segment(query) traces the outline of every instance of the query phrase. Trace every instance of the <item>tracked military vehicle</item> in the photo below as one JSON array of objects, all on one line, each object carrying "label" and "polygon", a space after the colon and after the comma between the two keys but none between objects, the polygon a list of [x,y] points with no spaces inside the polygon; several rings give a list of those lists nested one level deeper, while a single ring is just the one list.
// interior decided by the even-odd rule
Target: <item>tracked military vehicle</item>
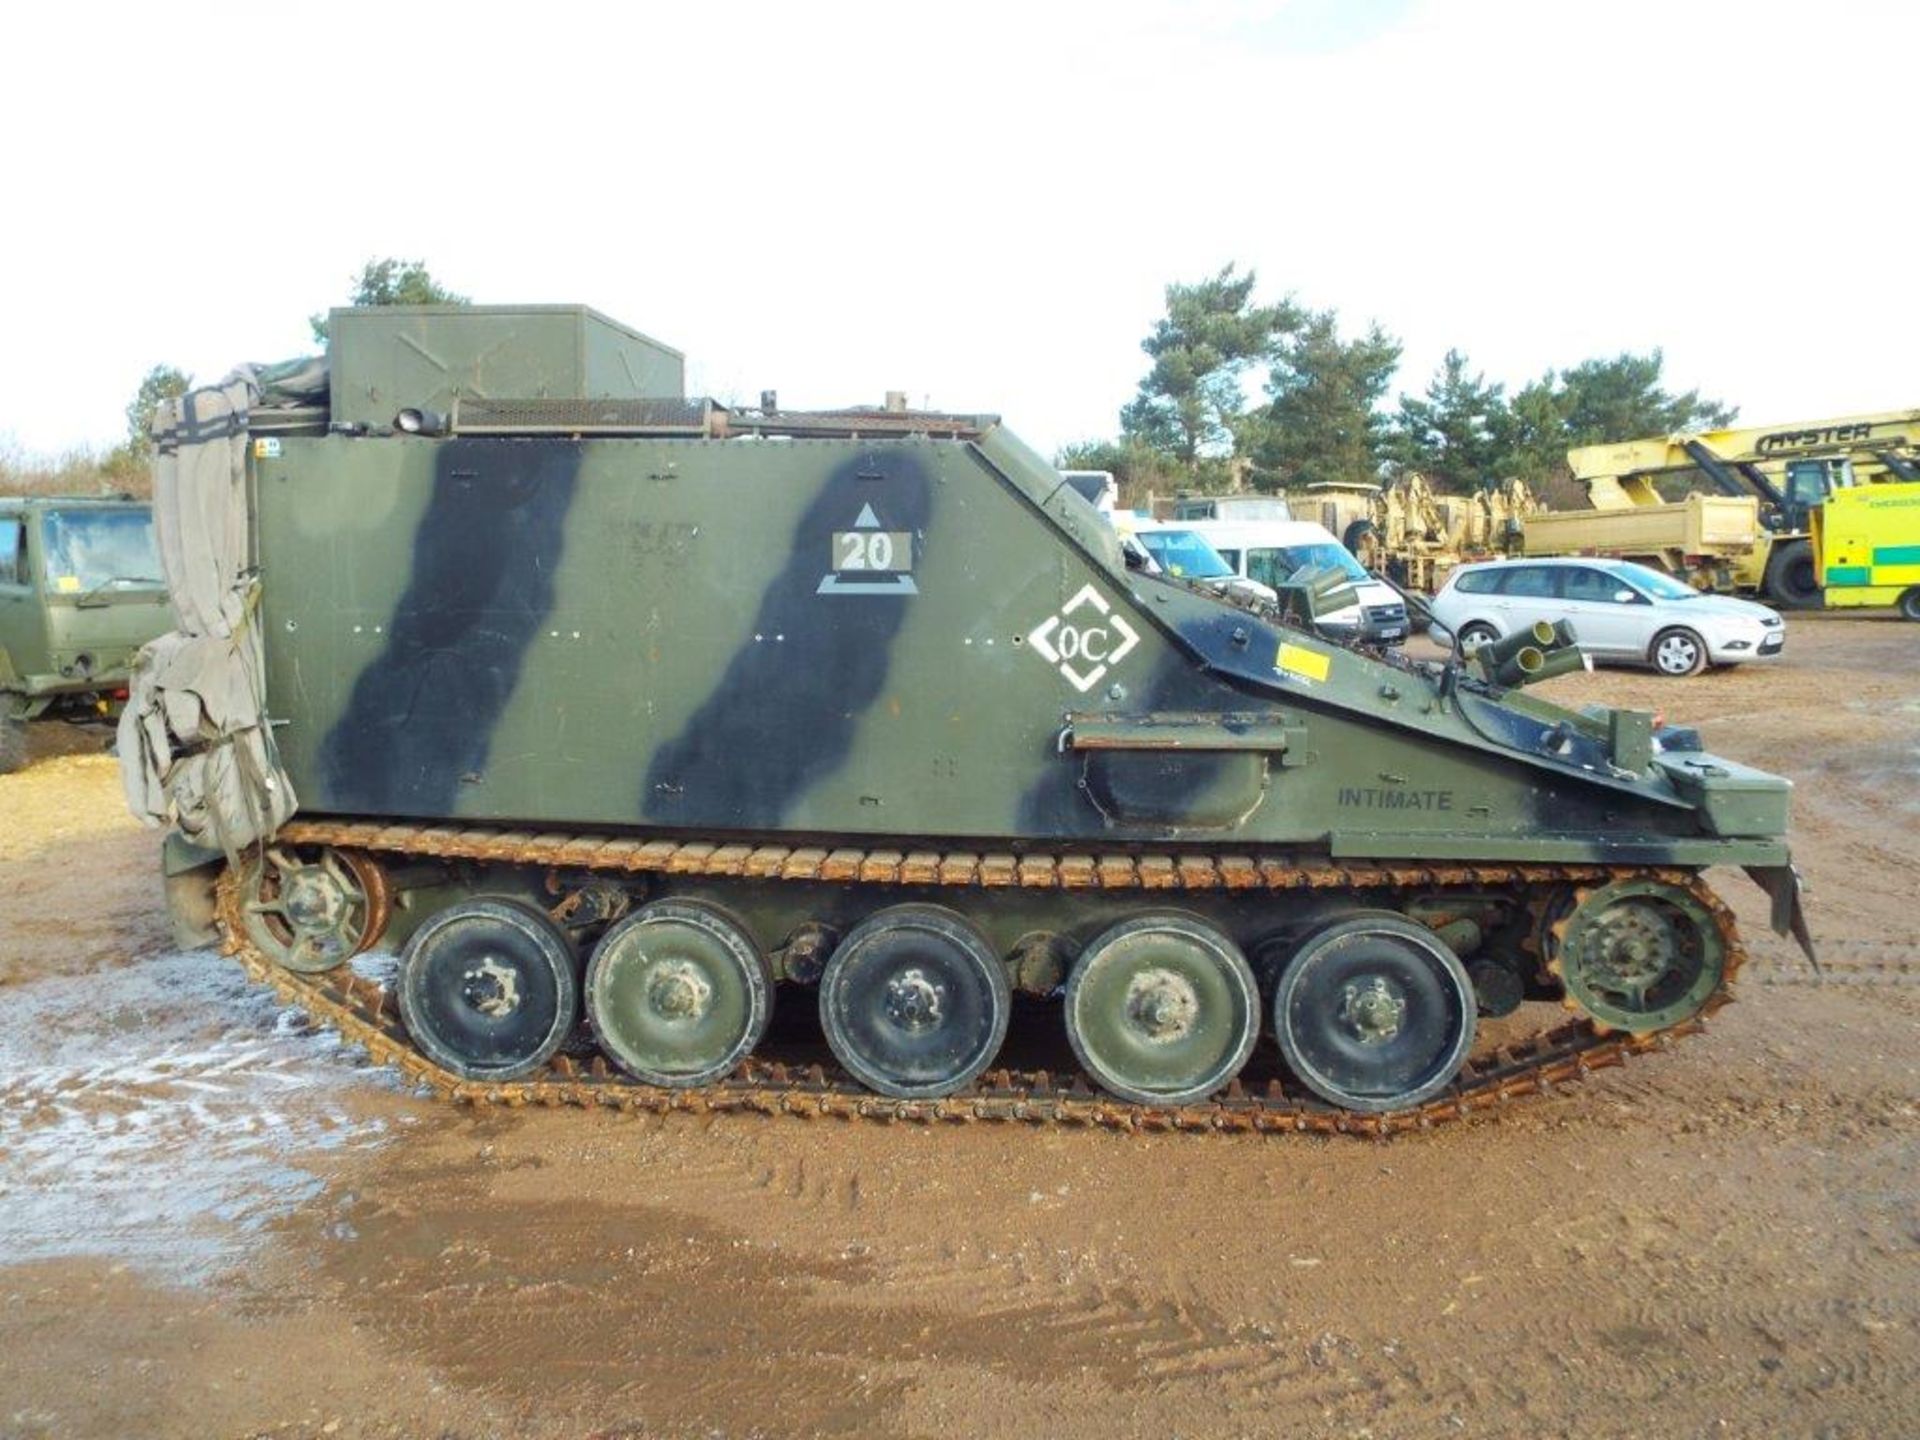
[{"label": "tracked military vehicle", "polygon": [[881,409],[807,414],[684,398],[677,353],[585,310],[335,311],[330,378],[245,371],[179,402],[159,427],[158,509],[181,628],[144,657],[121,746],[135,811],[171,826],[167,885],[182,938],[221,936],[257,976],[416,1078],[468,1099],[1250,1129],[1391,1129],[1460,1114],[1665,1044],[1723,1001],[1742,952],[1729,913],[1701,879],[1706,866],[1742,866],[1772,895],[1774,925],[1807,938],[1785,838],[1789,788],[1631,710],[1568,712],[1523,687],[1579,661],[1572,634],[1548,628],[1444,665],[1338,646],[1290,611],[1250,611],[1172,579],[1130,571],[1099,513],[993,417]]}]

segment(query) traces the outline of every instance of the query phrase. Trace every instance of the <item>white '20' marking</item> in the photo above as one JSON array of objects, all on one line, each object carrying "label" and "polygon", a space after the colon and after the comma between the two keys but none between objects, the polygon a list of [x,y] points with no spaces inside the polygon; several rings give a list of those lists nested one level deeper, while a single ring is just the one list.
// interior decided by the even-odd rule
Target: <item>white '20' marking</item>
[{"label": "white '20' marking", "polygon": [[843,549],[835,568],[842,571],[857,570],[887,571],[893,569],[894,543],[892,533],[884,531],[852,531],[839,533],[836,538]]}]

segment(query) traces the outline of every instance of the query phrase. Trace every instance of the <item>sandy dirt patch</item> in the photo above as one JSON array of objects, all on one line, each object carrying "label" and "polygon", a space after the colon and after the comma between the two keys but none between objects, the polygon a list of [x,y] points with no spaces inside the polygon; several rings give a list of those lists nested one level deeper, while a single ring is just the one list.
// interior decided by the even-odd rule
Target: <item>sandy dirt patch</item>
[{"label": "sandy dirt patch", "polygon": [[168,954],[156,877],[157,838],[123,817],[111,764],[94,755],[54,756],[0,787],[0,1435],[891,1436],[1829,1436],[1920,1433],[1920,1004],[1913,939],[1920,874],[1920,647],[1912,626],[1797,616],[1784,662],[1678,681],[1613,669],[1553,681],[1558,698],[1642,705],[1702,728],[1711,749],[1795,776],[1796,854],[1809,875],[1826,976],[1764,930],[1764,899],[1738,874],[1719,875],[1754,951],[1739,996],[1703,1037],[1502,1116],[1389,1142],[1221,1138],[451,1109],[412,1095],[244,985],[218,956]]}]

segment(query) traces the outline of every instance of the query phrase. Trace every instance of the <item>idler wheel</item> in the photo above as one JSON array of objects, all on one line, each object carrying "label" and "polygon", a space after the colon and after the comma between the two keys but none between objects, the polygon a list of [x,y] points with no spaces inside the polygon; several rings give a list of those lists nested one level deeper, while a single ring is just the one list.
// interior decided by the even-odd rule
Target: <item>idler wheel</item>
[{"label": "idler wheel", "polygon": [[549,1059],[572,1032],[580,1007],[575,957],[565,937],[543,913],[515,901],[479,899],[462,902],[432,917],[416,931],[403,952],[399,977],[399,1007],[411,1039],[424,1055],[460,1077],[473,1080],[512,1080],[530,1073]]},{"label": "idler wheel", "polygon": [[1230,938],[1194,915],[1156,911],[1128,919],[1105,931],[1083,951],[1068,980],[1064,1006],[1068,1039],[1080,1063],[1102,1088],[1121,1098],[1143,1104],[1182,1104],[1202,1099],[1225,1086],[1244,1065],[1258,1037],[1261,1006],[1256,982],[1245,957]]},{"label": "idler wheel", "polygon": [[648,1085],[692,1088],[720,1079],[733,1071],[761,1040],[771,1015],[773,990],[768,962],[744,927],[718,907],[687,900],[661,900],[645,907],[611,926],[595,948],[587,969],[584,1004],[602,1048],[625,1071]]},{"label": "idler wheel", "polygon": [[1584,896],[1568,915],[1550,927],[1548,969],[1559,976],[1571,1000],[1592,1019],[1606,1027],[1640,1033],[1666,1028],[1697,1015],[1724,981],[1727,947],[1712,913],[1686,889],[1650,878],[1613,881]]},{"label": "idler wheel", "polygon": [[332,969],[376,941],[385,928],[391,910],[385,876],[375,861],[353,852],[324,848],[303,852],[290,847],[268,846],[263,855],[252,856],[242,874],[242,923],[249,940],[266,956],[284,968],[301,973],[317,973]]},{"label": "idler wheel", "polygon": [[1274,1027],[1282,1054],[1293,1073],[1318,1096],[1346,1109],[1374,1113],[1413,1107],[1429,1099],[1450,1084],[1467,1056],[1474,1035],[1476,1004],[1471,984],[1456,955],[1432,931],[1392,914],[1367,914],[1338,921],[1310,934],[1281,973],[1273,1001]]},{"label": "idler wheel", "polygon": [[1011,1007],[1010,984],[1003,964],[978,929],[958,913],[932,904],[905,904],[878,911],[849,932],[826,965],[819,987],[820,1017],[827,1041],[841,1064],[866,1086],[884,1095],[900,1098],[930,1098],[951,1094],[972,1082],[991,1062],[1005,1038]]}]

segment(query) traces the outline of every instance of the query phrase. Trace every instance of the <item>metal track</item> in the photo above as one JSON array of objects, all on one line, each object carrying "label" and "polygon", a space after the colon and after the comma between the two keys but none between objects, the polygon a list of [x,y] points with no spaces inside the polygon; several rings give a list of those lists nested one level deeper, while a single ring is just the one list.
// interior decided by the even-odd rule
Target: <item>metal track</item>
[{"label": "metal track", "polygon": [[412,1048],[389,992],[345,969],[307,976],[281,969],[246,940],[233,876],[220,881],[219,904],[226,952],[237,957],[252,977],[410,1079],[456,1101],[479,1104],[600,1106],[625,1110],[758,1113],[921,1122],[1001,1121],[1219,1133],[1312,1132],[1381,1135],[1431,1127],[1574,1082],[1703,1030],[1705,1016],[1730,1001],[1729,984],[1744,958],[1731,913],[1694,872],[1675,868],[1521,864],[1340,864],[1267,855],[1000,854],[632,840],[604,835],[520,832],[474,827],[394,826],[354,821],[298,820],[282,828],[280,842],[337,846],[380,854],[605,871],[912,885],[1173,890],[1352,890],[1590,886],[1628,877],[1650,877],[1687,889],[1715,916],[1727,952],[1726,977],[1700,1015],[1652,1035],[1610,1033],[1586,1019],[1573,1019],[1469,1063],[1448,1092],[1416,1108],[1376,1116],[1345,1111],[1271,1081],[1256,1093],[1235,1083],[1213,1100],[1180,1106],[1140,1106],[1101,1095],[1080,1075],[990,1070],[967,1092],[939,1100],[896,1100],[868,1092],[833,1067],[786,1065],[753,1058],[724,1082],[691,1091],[642,1086],[597,1058],[584,1065],[563,1055],[531,1079],[505,1083],[466,1081],[438,1067]]}]

